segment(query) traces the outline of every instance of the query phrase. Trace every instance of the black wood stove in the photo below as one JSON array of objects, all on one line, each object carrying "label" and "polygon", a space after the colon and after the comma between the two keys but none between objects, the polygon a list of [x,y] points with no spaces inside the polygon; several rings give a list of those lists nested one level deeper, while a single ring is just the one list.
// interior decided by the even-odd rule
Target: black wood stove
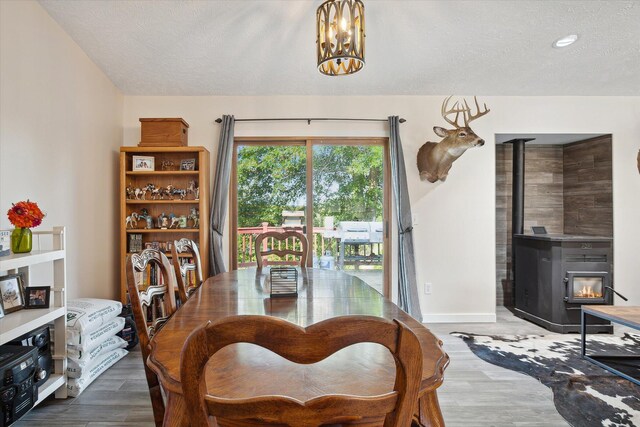
[{"label": "black wood stove", "polygon": [[[612,267],[612,238],[602,237],[559,235],[533,235],[515,234],[513,242],[513,249],[516,261],[515,268],[515,309],[516,315],[540,325],[554,332],[567,333],[580,331],[580,307],[584,304],[613,304]],[[611,333],[613,329],[609,321],[593,318],[587,326],[587,333]]]}]

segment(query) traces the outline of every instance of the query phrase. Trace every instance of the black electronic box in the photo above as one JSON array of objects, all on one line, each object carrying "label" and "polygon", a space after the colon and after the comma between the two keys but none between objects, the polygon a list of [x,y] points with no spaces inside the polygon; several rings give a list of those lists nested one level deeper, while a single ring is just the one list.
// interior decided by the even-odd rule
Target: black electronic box
[{"label": "black electronic box", "polygon": [[50,330],[48,326],[42,326],[8,343],[10,345],[34,346],[38,348],[38,356],[37,358],[38,366],[35,373],[36,385],[39,387],[46,382],[53,370],[53,360],[51,350]]},{"label": "black electronic box", "polygon": [[38,347],[32,346],[23,346],[5,345],[0,347],[0,378],[2,382],[0,386],[0,427],[9,426],[32,408],[37,400],[38,392],[35,376],[38,369]]}]

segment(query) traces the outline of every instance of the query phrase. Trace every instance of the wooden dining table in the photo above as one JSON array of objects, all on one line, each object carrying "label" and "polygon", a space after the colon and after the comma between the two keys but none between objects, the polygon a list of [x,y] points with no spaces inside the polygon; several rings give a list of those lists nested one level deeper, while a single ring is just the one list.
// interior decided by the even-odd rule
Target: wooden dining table
[{"label": "wooden dining table", "polygon": [[[180,354],[187,336],[198,326],[208,321],[235,315],[261,315],[278,317],[303,327],[334,317],[346,315],[369,315],[402,321],[415,333],[421,344],[423,359],[423,370],[419,398],[414,423],[423,426],[445,426],[435,390],[443,383],[445,370],[450,359],[441,347],[442,342],[424,326],[359,278],[340,271],[313,269],[299,269],[298,297],[270,297],[269,280],[269,268],[260,270],[246,269],[223,273],[207,279],[203,284],[152,339],[148,366],[156,373],[167,396],[164,426],[189,426],[188,410],[183,399],[180,378]],[[385,347],[371,343],[363,343],[348,347],[318,363],[310,365],[295,364],[263,348],[248,343],[239,343],[227,347],[215,354],[207,365],[206,381],[209,394],[230,398],[245,398],[266,395],[285,395],[304,401],[326,394],[378,395],[393,390],[396,369],[393,357]],[[220,426],[261,425],[227,420],[217,420]],[[380,420],[363,420],[356,425],[373,425]]]}]

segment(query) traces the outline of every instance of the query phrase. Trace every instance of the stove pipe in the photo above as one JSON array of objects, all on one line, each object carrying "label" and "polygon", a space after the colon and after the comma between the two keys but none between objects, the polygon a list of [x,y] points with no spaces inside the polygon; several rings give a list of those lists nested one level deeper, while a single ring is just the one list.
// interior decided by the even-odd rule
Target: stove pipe
[{"label": "stove pipe", "polygon": [[513,144],[512,186],[512,234],[511,238],[512,242],[511,251],[512,276],[513,291],[515,296],[515,266],[516,264],[515,253],[514,234],[524,234],[524,196],[525,174],[525,143],[529,141],[535,140],[535,138],[520,138],[504,142]]}]

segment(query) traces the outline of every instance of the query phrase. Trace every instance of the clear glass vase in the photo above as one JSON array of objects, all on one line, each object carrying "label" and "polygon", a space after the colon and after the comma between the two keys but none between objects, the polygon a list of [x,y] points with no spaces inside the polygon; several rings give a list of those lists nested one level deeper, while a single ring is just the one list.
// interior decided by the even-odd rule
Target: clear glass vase
[{"label": "clear glass vase", "polygon": [[12,233],[11,238],[11,249],[13,253],[27,253],[31,252],[32,248],[32,232],[30,228],[15,228]]}]

